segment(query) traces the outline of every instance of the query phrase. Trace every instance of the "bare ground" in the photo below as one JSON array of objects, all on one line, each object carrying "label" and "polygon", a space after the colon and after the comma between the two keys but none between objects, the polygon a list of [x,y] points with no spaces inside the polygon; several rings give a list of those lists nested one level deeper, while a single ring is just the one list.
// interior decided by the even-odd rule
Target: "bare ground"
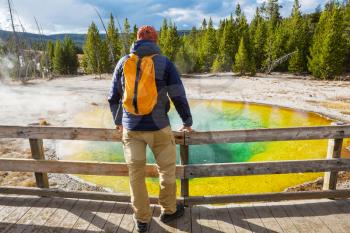
[{"label": "bare ground", "polygon": [[[189,98],[198,99],[222,99],[236,101],[242,101],[269,104],[315,112],[343,122],[350,122],[350,81],[325,81],[315,80],[308,76],[296,76],[276,73],[272,75],[258,75],[254,77],[236,77],[229,73],[223,74],[194,75],[190,78],[182,77]],[[42,80],[35,80],[25,85],[12,82],[0,83],[0,125],[23,125],[36,124],[60,126],[79,126],[73,121],[72,116],[87,109],[92,105],[106,106],[106,100],[111,82],[111,77],[107,75],[102,79],[97,79],[92,76],[82,76],[66,78],[58,78],[50,81]],[[0,157],[30,158],[29,144],[26,140],[14,139],[0,139]],[[50,186],[74,190],[89,190],[96,189],[101,190],[103,188],[80,182],[68,175],[50,175]],[[32,173],[0,172],[0,185],[36,186]],[[308,190],[321,188],[322,184],[320,180],[289,189],[287,190]],[[46,156],[50,159],[57,159],[55,152],[54,142],[45,141]],[[350,187],[350,173],[341,173],[339,188]]]}]

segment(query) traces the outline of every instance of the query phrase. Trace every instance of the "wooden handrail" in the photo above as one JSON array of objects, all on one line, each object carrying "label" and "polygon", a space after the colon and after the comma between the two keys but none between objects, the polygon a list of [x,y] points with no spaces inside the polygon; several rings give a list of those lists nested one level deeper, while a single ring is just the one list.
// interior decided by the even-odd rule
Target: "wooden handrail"
[{"label": "wooden handrail", "polygon": [[[340,126],[325,126],[301,127],[283,128],[261,129],[236,130],[220,131],[197,132],[187,133],[185,137],[184,137],[183,133],[174,131],[177,144],[193,145],[198,144],[212,144],[227,143],[250,142],[275,141],[302,140],[330,139],[335,138],[350,138],[350,125],[342,125]],[[69,140],[105,141],[121,141],[121,134],[114,129],[92,128],[57,127],[27,126],[0,126],[0,138],[19,138],[46,139]]]},{"label": "wooden handrail", "polygon": [[[174,132],[176,143],[180,145],[181,163],[176,169],[176,177],[181,179],[181,201],[188,205],[199,204],[257,201],[266,201],[317,198],[350,198],[350,190],[336,190],[337,176],[338,171],[350,171],[350,159],[340,158],[343,139],[350,138],[350,125],[333,125],[331,126],[303,127],[267,129],[232,130],[228,131],[194,132],[190,133]],[[85,192],[70,192],[48,188],[48,182],[47,173],[56,173],[123,176],[128,176],[128,169],[125,163],[86,162],[80,161],[52,161],[44,160],[43,139],[70,140],[105,141],[121,142],[121,135],[115,129],[89,128],[22,126],[0,126],[0,138],[27,138],[30,142],[33,159],[0,159],[0,171],[34,172],[35,174],[38,188],[0,187],[0,193],[15,194],[72,197],[87,198],[107,200],[130,201],[130,197],[125,195]],[[329,139],[327,160],[305,160],[239,163],[217,164],[205,164],[189,165],[189,145],[250,142],[301,140],[315,140],[317,139]],[[326,172],[323,191],[294,193],[274,193],[214,196],[189,196],[189,178],[272,174],[305,173],[307,172]],[[146,173],[147,177],[158,177],[156,165],[146,165]],[[156,202],[157,198],[151,201]]]},{"label": "wooden handrail", "polygon": [[[90,128],[68,127],[59,127],[37,126],[0,126],[0,138],[15,138],[38,139],[45,139],[68,140],[75,140],[98,141],[111,141],[120,142],[122,135],[114,129],[98,128]],[[180,132],[173,132],[177,144],[184,144],[184,134]]]},{"label": "wooden handrail", "polygon": [[238,130],[222,131],[194,132],[186,134],[185,145],[211,144],[229,143],[248,142],[280,141],[301,140],[331,139],[338,138],[350,138],[350,125],[343,125],[339,126],[328,126],[306,127],[279,128],[259,129]]},{"label": "wooden handrail", "polygon": [[[350,159],[329,159],[325,160],[302,160],[282,161],[260,162],[233,163],[221,164],[207,164],[185,165],[177,165],[176,170],[176,177],[188,179],[193,178],[232,176],[261,175],[272,174],[307,173],[333,171],[333,172],[346,171],[350,171]],[[128,176],[128,169],[126,163],[92,162],[78,161],[50,160],[15,159],[0,158],[0,171],[28,172],[45,173],[77,174],[92,175],[117,176]],[[146,177],[158,177],[157,166],[148,164],[146,167]]]},{"label": "wooden handrail", "polygon": [[337,171],[335,172],[344,171],[350,171],[350,159],[328,159],[326,160],[303,160],[281,161],[259,162],[234,163],[220,164],[210,164],[190,165],[184,166],[185,173],[183,177],[188,178],[214,177],[227,176],[239,176],[254,175],[277,174],[302,173],[311,173],[318,172]]},{"label": "wooden handrail", "polygon": [[[54,160],[44,160],[22,159],[8,159],[0,158],[0,171],[30,172],[45,173],[77,174],[92,175],[119,176],[128,176],[128,169],[126,163],[95,162],[76,161]],[[157,169],[155,165],[146,165],[146,177],[158,177],[158,173]],[[183,166],[179,165],[176,169],[176,178],[183,178],[184,170]]]}]

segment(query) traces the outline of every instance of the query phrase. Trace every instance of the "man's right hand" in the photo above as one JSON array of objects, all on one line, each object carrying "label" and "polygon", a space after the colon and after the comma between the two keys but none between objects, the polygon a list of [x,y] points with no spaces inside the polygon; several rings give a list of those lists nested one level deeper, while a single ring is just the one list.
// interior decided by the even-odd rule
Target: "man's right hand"
[{"label": "man's right hand", "polygon": [[183,126],[178,130],[181,132],[189,132],[189,133],[193,131],[192,127],[191,126],[185,127],[187,126]]},{"label": "man's right hand", "polygon": [[121,125],[116,125],[116,129],[118,133],[122,133],[123,131],[123,126]]}]

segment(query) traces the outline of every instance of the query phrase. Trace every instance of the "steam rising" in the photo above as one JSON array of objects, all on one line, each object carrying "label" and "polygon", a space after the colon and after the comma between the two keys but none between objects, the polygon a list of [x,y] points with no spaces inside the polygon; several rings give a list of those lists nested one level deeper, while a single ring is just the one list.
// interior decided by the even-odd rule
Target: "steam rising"
[{"label": "steam rising", "polygon": [[1,39],[0,41],[0,83],[4,80],[9,79],[10,75],[10,72],[14,67],[15,56],[11,54],[5,54],[3,50],[2,52],[2,48],[4,47],[4,43]]}]

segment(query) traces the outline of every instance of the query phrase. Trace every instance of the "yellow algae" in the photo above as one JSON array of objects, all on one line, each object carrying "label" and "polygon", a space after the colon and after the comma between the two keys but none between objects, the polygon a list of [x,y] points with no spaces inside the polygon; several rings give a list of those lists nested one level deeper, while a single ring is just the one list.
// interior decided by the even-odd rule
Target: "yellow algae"
[{"label": "yellow algae", "polygon": [[259,193],[274,192],[279,192],[289,187],[304,183],[308,181],[317,179],[318,177],[322,176],[322,173],[315,173],[313,174],[294,174],[272,175],[261,175],[247,176],[225,177],[216,177],[208,178],[192,179],[190,182],[190,195],[195,196],[207,195],[211,195],[242,194]]},{"label": "yellow algae", "polygon": [[273,142],[269,142],[267,148],[264,152],[256,154],[249,160],[250,162],[263,161],[291,160],[316,159],[326,158],[327,147],[328,141],[326,140],[306,140],[304,141],[289,141]]}]

